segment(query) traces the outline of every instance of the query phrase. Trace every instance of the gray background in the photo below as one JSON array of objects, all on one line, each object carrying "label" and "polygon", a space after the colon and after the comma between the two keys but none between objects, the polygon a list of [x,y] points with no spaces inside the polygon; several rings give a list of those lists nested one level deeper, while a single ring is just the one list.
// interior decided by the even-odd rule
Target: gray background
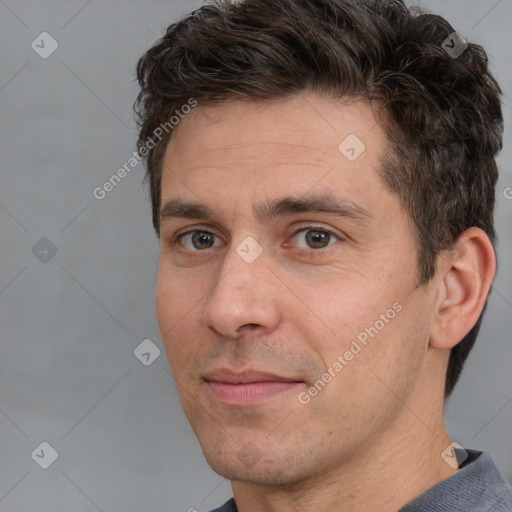
[{"label": "gray background", "polygon": [[[133,72],[138,57],[153,43],[171,21],[202,4],[198,1],[0,0],[0,328],[0,511],[13,512],[99,511],[110,512],[209,510],[231,496],[230,484],[208,468],[180,407],[159,336],[154,311],[153,288],[157,270],[158,244],[152,230],[147,192],[141,185],[143,170],[140,164],[100,202],[91,193],[128,160],[134,148],[136,130],[131,109],[137,90]],[[465,446],[490,451],[506,478],[512,481],[512,379],[509,372],[512,365],[512,274],[509,264],[512,247],[512,203],[502,192],[512,184],[510,132],[506,131],[506,146],[500,157],[497,221],[500,266],[481,335],[459,384],[447,407],[447,422],[451,436]],[[510,125],[512,0],[422,1],[423,6],[447,17],[462,35],[484,45],[491,56],[493,68],[506,93],[504,113]],[[132,353],[139,343],[149,337],[163,352],[150,366],[144,366]],[[45,471],[30,456],[42,441],[48,441],[58,452],[59,458]],[[44,60],[31,47],[31,42],[45,30],[60,44],[56,52]],[[44,236],[56,246],[58,252],[46,262],[38,260],[31,249]]]}]

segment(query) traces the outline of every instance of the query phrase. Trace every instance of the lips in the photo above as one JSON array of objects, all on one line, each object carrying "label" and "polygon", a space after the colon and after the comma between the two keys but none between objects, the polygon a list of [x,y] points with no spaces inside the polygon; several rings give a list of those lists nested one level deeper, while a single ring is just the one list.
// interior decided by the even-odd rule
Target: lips
[{"label": "lips", "polygon": [[264,403],[300,385],[302,382],[297,379],[278,375],[258,370],[247,370],[242,372],[238,372],[225,368],[219,368],[206,373],[204,377],[209,390],[213,396],[214,399],[222,404],[241,407],[246,406],[252,406]]},{"label": "lips", "polygon": [[248,370],[241,372],[235,372],[226,368],[219,369],[216,369],[209,372],[204,376],[207,381],[219,382],[233,384],[247,384],[261,382],[298,382],[297,379],[285,377],[262,371],[256,370]]}]

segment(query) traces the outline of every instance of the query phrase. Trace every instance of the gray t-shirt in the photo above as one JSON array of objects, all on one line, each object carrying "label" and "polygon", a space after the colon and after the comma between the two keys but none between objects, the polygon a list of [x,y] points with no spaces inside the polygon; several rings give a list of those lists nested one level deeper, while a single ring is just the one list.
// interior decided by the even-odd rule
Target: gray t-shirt
[{"label": "gray t-shirt", "polygon": [[[467,450],[468,456],[457,472],[434,486],[408,504],[401,508],[399,512],[512,512],[512,490],[498,470],[489,454],[473,450]],[[234,499],[231,499],[221,507],[210,512],[238,512]]]}]

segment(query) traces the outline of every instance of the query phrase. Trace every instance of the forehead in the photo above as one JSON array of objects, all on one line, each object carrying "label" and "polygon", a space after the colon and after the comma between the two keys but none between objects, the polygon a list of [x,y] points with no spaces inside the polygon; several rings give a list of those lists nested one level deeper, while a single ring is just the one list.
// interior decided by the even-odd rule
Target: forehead
[{"label": "forehead", "polygon": [[357,197],[367,203],[377,199],[384,191],[379,175],[379,160],[385,149],[385,134],[376,121],[375,113],[368,103],[361,100],[332,101],[313,92],[275,101],[257,102],[236,101],[210,106],[197,106],[178,126],[173,133],[165,153],[162,177],[162,204],[178,196],[190,200],[204,199],[209,196],[210,200],[227,204],[235,200],[240,205],[285,194],[304,195],[312,191],[316,193],[339,193],[345,198]]}]

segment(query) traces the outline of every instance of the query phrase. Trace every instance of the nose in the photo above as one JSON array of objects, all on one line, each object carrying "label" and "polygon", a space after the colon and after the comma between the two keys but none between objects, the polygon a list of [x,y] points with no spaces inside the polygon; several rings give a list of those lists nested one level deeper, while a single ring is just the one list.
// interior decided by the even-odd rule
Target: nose
[{"label": "nose", "polygon": [[224,337],[232,339],[239,338],[244,331],[251,335],[262,334],[268,334],[277,328],[280,320],[280,311],[276,278],[270,270],[264,252],[254,261],[248,264],[236,251],[234,246],[225,257],[221,270],[219,279],[207,298],[205,305],[204,321],[208,327]]}]

